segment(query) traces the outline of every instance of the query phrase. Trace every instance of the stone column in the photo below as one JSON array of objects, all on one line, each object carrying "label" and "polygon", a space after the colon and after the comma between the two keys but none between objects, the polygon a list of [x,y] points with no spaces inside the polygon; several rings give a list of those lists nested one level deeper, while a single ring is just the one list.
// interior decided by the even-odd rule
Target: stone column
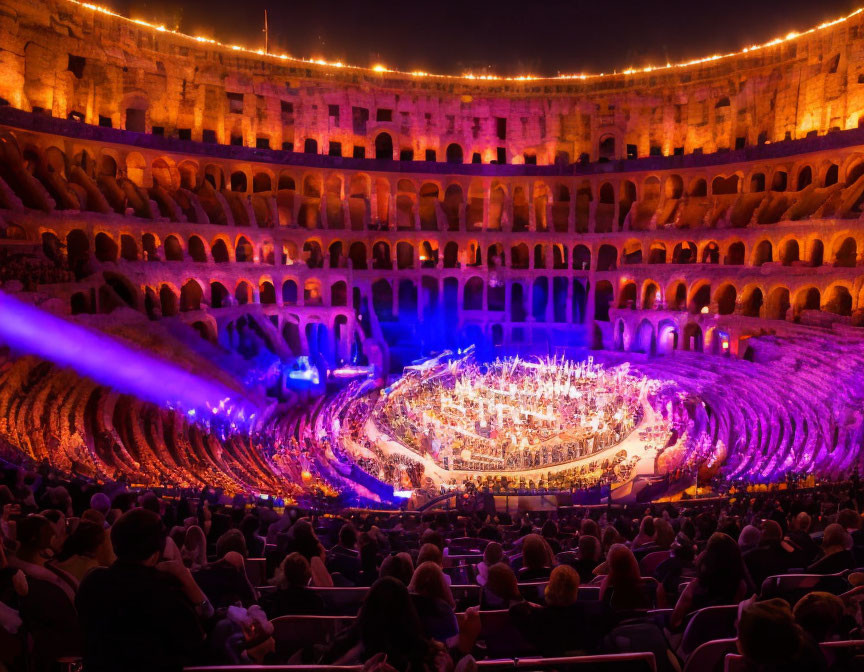
[{"label": "stone column", "polygon": [[388,215],[387,228],[390,230],[396,230],[397,226],[397,183],[392,181],[387,213]]},{"label": "stone column", "polygon": [[483,202],[482,225],[482,231],[489,231],[489,211],[491,192],[488,184],[483,184]]}]

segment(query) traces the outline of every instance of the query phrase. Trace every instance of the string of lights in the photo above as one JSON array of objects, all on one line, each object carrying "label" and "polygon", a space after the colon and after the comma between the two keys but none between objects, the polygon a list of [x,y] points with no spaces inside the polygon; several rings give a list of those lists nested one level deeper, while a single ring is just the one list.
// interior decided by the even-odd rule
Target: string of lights
[{"label": "string of lights", "polygon": [[179,37],[218,47],[278,60],[377,73],[387,73],[422,78],[431,78],[517,82],[551,80],[583,80],[622,75],[624,76],[690,67],[751,53],[783,44],[832,27],[845,22],[864,12],[864,6],[847,15],[800,32],[794,31],[764,43],[746,47],[737,52],[733,52],[708,56],[678,63],[667,63],[663,65],[650,65],[637,68],[633,67],[611,73],[582,73],[562,74],[551,76],[537,76],[529,74],[513,76],[465,73],[461,75],[436,74],[423,71],[404,71],[381,64],[366,67],[346,64],[339,61],[328,61],[324,59],[310,59],[282,54],[272,54],[262,49],[252,49],[239,45],[228,45],[209,37],[188,35],[181,32],[168,29],[165,25],[157,25],[141,19],[126,17],[106,7],[78,0],[66,0],[72,3],[96,12]]}]

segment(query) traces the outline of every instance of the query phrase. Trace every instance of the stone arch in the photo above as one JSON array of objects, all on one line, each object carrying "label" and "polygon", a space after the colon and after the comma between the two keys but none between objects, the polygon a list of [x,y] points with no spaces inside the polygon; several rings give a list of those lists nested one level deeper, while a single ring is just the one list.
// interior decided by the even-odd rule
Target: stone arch
[{"label": "stone arch", "polygon": [[578,244],[574,247],[572,256],[573,264],[573,268],[576,270],[589,270],[591,262],[591,253],[589,249],[586,245]]},{"label": "stone arch", "polygon": [[366,253],[366,246],[363,242],[355,241],[349,246],[348,256],[352,264],[352,268],[355,270],[366,270],[368,265]]},{"label": "stone arch", "polygon": [[120,245],[120,257],[126,261],[134,262],[139,259],[138,247],[135,239],[132,235],[126,234],[121,234]]},{"label": "stone arch", "polygon": [[379,160],[393,160],[393,140],[389,133],[383,132],[377,135],[374,140],[375,152],[375,158]]},{"label": "stone arch", "polygon": [[[464,200],[462,187],[456,183],[452,183],[446,188],[443,201],[442,206],[448,222],[448,230],[453,231],[458,231],[460,227],[460,218]],[[423,208],[423,194],[421,189],[421,213]]]},{"label": "stone arch", "polygon": [[224,172],[221,166],[216,164],[207,164],[204,168],[204,180],[210,183],[212,188],[217,191],[222,191],[225,187],[225,179]]},{"label": "stone arch", "polygon": [[177,169],[180,179],[180,187],[190,190],[196,190],[198,187],[198,164],[195,162],[187,159],[178,164]]},{"label": "stone arch", "polygon": [[762,308],[764,301],[764,296],[761,288],[757,286],[745,288],[742,294],[742,305],[741,314],[748,317],[752,317],[756,318],[760,317]]},{"label": "stone arch", "polygon": [[259,302],[263,305],[272,305],[277,304],[275,288],[271,280],[262,278],[259,284]]},{"label": "stone arch", "polygon": [[237,170],[232,173],[230,177],[230,189],[232,192],[243,193],[247,193],[248,189],[248,178],[246,172],[241,170]]},{"label": "stone arch", "polygon": [[836,238],[833,246],[832,257],[834,260],[833,267],[854,268],[857,264],[857,243],[854,237],[841,235]]},{"label": "stone arch", "polygon": [[616,139],[614,135],[610,134],[600,135],[598,143],[598,162],[605,162],[617,159],[616,144]]},{"label": "stone arch", "polygon": [[691,322],[685,325],[683,332],[682,350],[686,351],[701,352],[704,350],[704,337],[701,326],[695,323]]},{"label": "stone arch", "polygon": [[674,247],[672,255],[672,264],[687,264],[696,263],[698,256],[698,249],[694,241],[683,241]]},{"label": "stone arch", "polygon": [[803,165],[799,170],[796,177],[796,190],[800,191],[813,183],[813,172],[811,166],[807,165]]},{"label": "stone arch", "polygon": [[477,276],[473,276],[465,283],[463,291],[463,306],[464,310],[483,310],[483,306],[484,284],[482,278]]},{"label": "stone arch", "polygon": [[723,283],[717,290],[713,299],[717,305],[717,313],[720,315],[732,315],[735,311],[737,296],[737,291],[734,285],[730,283]]},{"label": "stone arch", "polygon": [[281,286],[283,305],[289,306],[293,306],[297,305],[298,299],[298,283],[293,279],[286,279]]},{"label": "stone arch", "polygon": [[142,236],[142,248],[145,260],[150,261],[159,261],[160,259],[158,251],[158,241],[155,235],[151,233],[144,233]]},{"label": "stone arch", "polygon": [[687,196],[699,198],[707,196],[707,181],[703,178],[696,178],[691,181]]},{"label": "stone arch", "polygon": [[618,307],[622,309],[635,309],[637,302],[637,289],[635,281],[625,281],[622,285],[619,293],[618,302]]},{"label": "stone arch", "polygon": [[253,193],[270,192],[273,190],[273,175],[267,171],[261,171],[253,174],[252,186]]},{"label": "stone arch", "polygon": [[[443,267],[446,269],[450,269],[457,268],[459,264],[458,256],[459,252],[457,243],[453,241],[450,241],[445,244],[443,260]],[[526,249],[526,258],[527,256],[527,247]]]},{"label": "stone arch", "polygon": [[669,283],[666,292],[666,305],[669,310],[676,311],[682,311],[687,309],[687,290],[686,283],[680,278]]},{"label": "stone arch", "polygon": [[372,248],[372,268],[378,270],[392,270],[393,265],[392,263],[390,247],[389,243],[385,241],[376,241]]},{"label": "stone arch", "polygon": [[700,262],[703,264],[719,264],[720,260],[720,247],[716,241],[711,240],[701,244],[702,250]]},{"label": "stone arch", "polygon": [[722,177],[718,175],[711,182],[711,194],[714,196],[720,196],[728,194],[738,194],[738,175],[731,175],[728,177]]},{"label": "stone arch", "polygon": [[766,185],[766,175],[762,172],[757,172],[752,175],[750,179],[750,187],[749,189],[750,193],[760,193],[765,191]]},{"label": "stone arch", "polygon": [[161,313],[163,317],[174,316],[178,314],[178,298],[176,293],[172,287],[167,284],[163,284],[160,288],[159,297],[161,308]]},{"label": "stone arch", "polygon": [[230,262],[230,257],[228,245],[223,238],[216,238],[211,245],[211,254],[215,263],[226,263]]},{"label": "stone arch", "polygon": [[794,238],[788,238],[780,243],[779,250],[780,259],[778,260],[785,266],[790,266],[800,261],[800,247],[798,241]]},{"label": "stone arch", "polygon": [[104,232],[100,232],[96,234],[94,242],[94,253],[97,260],[101,262],[113,262],[117,261],[118,255],[118,246],[111,236]]},{"label": "stone arch", "polygon": [[457,143],[450,143],[446,149],[446,162],[453,164],[462,164],[464,159],[462,146]]},{"label": "stone arch", "polygon": [[242,235],[238,237],[235,247],[235,261],[239,263],[254,261],[254,248],[247,238]]},{"label": "stone arch", "polygon": [[210,307],[213,309],[223,308],[229,306],[231,302],[230,294],[225,286],[221,282],[215,281],[210,282]]},{"label": "stone arch", "polygon": [[633,239],[625,242],[622,251],[622,263],[626,265],[637,264],[643,264],[642,243],[639,239]]},{"label": "stone arch", "polygon": [[752,265],[755,266],[761,266],[764,264],[773,262],[773,248],[771,243],[768,239],[764,239],[756,245],[753,252]]},{"label": "stone arch", "polygon": [[200,310],[203,297],[203,290],[200,284],[194,279],[188,279],[181,288],[180,297],[180,311],[184,312]]},{"label": "stone arch", "polygon": [[595,296],[594,319],[600,321],[609,321],[609,309],[614,299],[614,289],[611,282],[607,280],[601,280],[596,284]]},{"label": "stone arch", "polygon": [[638,326],[634,337],[631,342],[631,351],[651,355],[655,355],[657,349],[656,336],[653,324],[647,319],[643,319]]},{"label": "stone arch", "polygon": [[397,269],[402,270],[414,268],[414,246],[410,243],[405,241],[401,241],[396,243],[396,253]]},{"label": "stone arch", "polygon": [[520,243],[511,247],[510,258],[510,269],[528,269],[530,265],[530,254],[528,246],[526,243]]},{"label": "stone arch", "polygon": [[159,157],[153,161],[151,168],[151,172],[153,183],[167,190],[172,191],[179,185],[180,179],[173,160],[166,157]]},{"label": "stone arch", "polygon": [[618,250],[612,245],[608,244],[604,244],[599,247],[597,258],[597,271],[613,271],[617,269]]},{"label": "stone arch", "polygon": [[247,280],[240,280],[237,284],[235,290],[235,300],[237,305],[245,305],[252,304],[254,300],[254,296],[252,286]]},{"label": "stone arch", "polygon": [[711,298],[711,288],[710,281],[706,280],[701,280],[694,282],[691,288],[688,304],[688,311],[693,314],[698,314],[710,308]]},{"label": "stone arch", "polygon": [[677,324],[672,319],[664,319],[658,324],[657,333],[657,352],[663,354],[668,354],[674,352],[678,347],[679,336]]},{"label": "stone arch", "polygon": [[801,288],[795,293],[794,304],[795,313],[798,314],[804,310],[812,310],[817,311],[821,309],[821,294],[817,287],[810,286]]},{"label": "stone arch", "polygon": [[130,180],[133,184],[139,187],[145,187],[144,183],[147,166],[146,162],[142,154],[136,151],[133,151],[126,155],[125,164],[125,170],[126,178]]},{"label": "stone arch", "polygon": [[785,320],[789,309],[791,305],[790,298],[790,292],[788,288],[780,286],[775,288],[769,292],[765,305],[765,311],[764,318],[773,320]]},{"label": "stone arch", "polygon": [[822,311],[833,313],[842,316],[852,316],[853,299],[849,288],[843,284],[837,283],[825,290],[825,302],[822,307]]},{"label": "stone arch", "polygon": [[642,303],[641,305],[643,310],[653,310],[657,305],[657,300],[660,293],[660,289],[657,283],[651,280],[647,280],[643,283],[642,294]]},{"label": "stone arch", "polygon": [[647,263],[651,265],[666,264],[667,260],[667,249],[665,243],[659,241],[650,242]]},{"label": "stone arch", "polygon": [[664,181],[664,198],[675,200],[679,199],[683,196],[684,186],[683,181],[680,175],[673,174],[666,177]]},{"label": "stone arch", "polygon": [[330,291],[331,300],[330,301],[330,305],[336,307],[346,307],[348,300],[347,283],[342,279],[331,284]]},{"label": "stone arch", "polygon": [[744,241],[735,241],[729,244],[724,262],[727,265],[744,265],[746,257]]},{"label": "stone arch", "polygon": [[164,239],[163,246],[166,261],[184,261],[184,253],[183,248],[178,236],[171,234]]}]

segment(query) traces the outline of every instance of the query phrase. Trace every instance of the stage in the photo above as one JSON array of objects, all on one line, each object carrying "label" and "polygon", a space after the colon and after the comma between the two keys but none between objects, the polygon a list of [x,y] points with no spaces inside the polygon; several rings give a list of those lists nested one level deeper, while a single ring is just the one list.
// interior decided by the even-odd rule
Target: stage
[{"label": "stage", "polygon": [[676,439],[682,435],[658,392],[669,384],[630,373],[628,365],[606,367],[590,358],[585,360],[509,358],[479,365],[470,353],[455,355],[449,353],[406,369],[402,377],[383,390],[364,385],[344,391],[339,408],[321,430],[329,437],[335,453],[344,455],[373,477],[401,492],[423,491],[429,497],[472,484],[479,489],[508,487],[554,489],[590,488],[599,485],[619,487],[638,478],[662,475],[668,466],[657,457],[677,452]]}]

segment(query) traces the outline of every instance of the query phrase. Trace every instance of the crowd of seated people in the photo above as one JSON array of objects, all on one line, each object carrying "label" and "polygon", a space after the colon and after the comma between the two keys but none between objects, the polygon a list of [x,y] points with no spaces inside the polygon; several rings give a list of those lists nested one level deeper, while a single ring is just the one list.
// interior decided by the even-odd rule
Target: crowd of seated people
[{"label": "crowd of seated people", "polygon": [[[844,670],[855,661],[826,648],[826,642],[859,639],[864,590],[864,533],[860,513],[864,496],[857,483],[752,497],[623,507],[569,508],[531,514],[437,512],[429,514],[350,511],[341,516],[321,516],[295,508],[276,510],[270,502],[220,499],[210,490],[194,493],[136,491],[125,485],[66,480],[45,467],[31,471],[9,467],[0,473],[0,670],[54,670],[58,661],[83,661],[83,670],[176,670],[195,665],[285,664],[362,665],[399,670],[449,670],[482,658],[549,657],[651,652],[658,670],[686,669],[702,645],[713,641],[739,657],[742,670]],[[282,620],[315,617],[328,622],[293,644],[284,638]]]}]

